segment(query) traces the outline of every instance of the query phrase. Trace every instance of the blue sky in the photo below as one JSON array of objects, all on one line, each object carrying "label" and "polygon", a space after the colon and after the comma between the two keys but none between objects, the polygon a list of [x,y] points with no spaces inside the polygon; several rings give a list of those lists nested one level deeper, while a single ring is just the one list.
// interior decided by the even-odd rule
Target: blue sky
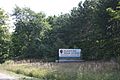
[{"label": "blue sky", "polygon": [[0,0],[0,7],[2,8],[7,12],[11,13],[12,11],[15,6],[16,5],[20,7],[29,7],[36,12],[40,12],[40,11],[44,12],[47,16],[51,15],[55,15],[53,14],[57,15],[61,13],[62,11],[62,13],[66,13],[70,12],[70,11],[73,7],[77,7],[77,6],[80,1],[85,1],[83,0]]}]

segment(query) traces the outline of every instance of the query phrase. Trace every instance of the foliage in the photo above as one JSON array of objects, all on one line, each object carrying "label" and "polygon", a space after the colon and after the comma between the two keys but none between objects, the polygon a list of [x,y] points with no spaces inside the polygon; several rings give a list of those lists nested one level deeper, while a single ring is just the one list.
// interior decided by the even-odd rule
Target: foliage
[{"label": "foliage", "polygon": [[5,15],[5,13],[0,7],[0,63],[4,62],[6,58],[7,60],[9,53],[9,48],[10,36],[8,31],[8,27],[6,23],[8,17],[6,13]]},{"label": "foliage", "polygon": [[[120,9],[119,11],[120,4],[119,0],[85,0],[84,4],[81,1],[78,5],[78,7],[74,7],[71,11],[70,13],[51,16],[46,17],[44,13],[37,13],[33,11],[29,8],[20,8],[16,6],[16,8],[15,8],[12,16],[14,20],[15,30],[12,34],[12,35],[8,40],[8,35],[6,29],[4,29],[1,26],[5,26],[5,19],[4,15],[2,11],[0,13],[1,22],[0,26],[1,35],[0,42],[3,46],[0,51],[2,51],[2,57],[6,52],[7,54],[3,56],[9,56],[13,59],[38,59],[46,61],[55,61],[58,57],[58,49],[63,48],[78,48],[82,49],[82,57],[80,58],[87,60],[110,60],[115,58],[116,60],[120,55],[120,48],[119,50],[120,44]],[[3,36],[7,36],[7,39],[2,39]],[[2,34],[2,33],[6,31],[6,34]],[[11,40],[11,43],[8,41]],[[10,52],[9,54],[7,53]]]},{"label": "foliage", "polygon": [[119,63],[120,59],[120,55],[119,52],[120,52],[119,48],[118,44],[119,46],[120,36],[119,38],[120,32],[119,34],[120,22],[120,1],[119,1],[115,8],[110,7],[110,8],[107,9],[108,12],[111,17],[111,19],[109,21],[113,23],[112,28],[112,33],[114,37],[113,37],[112,41],[114,42],[114,46],[117,46],[113,49],[115,50],[117,62]]},{"label": "foliage", "polygon": [[42,48],[43,47],[45,46],[43,45],[42,44],[42,40],[43,40],[45,36],[43,35],[46,33],[50,30],[50,25],[46,22],[45,17],[46,16],[42,13],[36,13],[28,8],[24,8],[22,9],[18,7],[16,7],[13,15],[15,18],[15,23],[14,23],[16,28],[15,29],[14,33],[13,31],[12,40],[12,47],[11,52],[12,50],[12,56],[14,57],[29,58],[42,58],[42,52],[41,54]]},{"label": "foliage", "polygon": [[117,7],[115,7],[117,8],[113,10],[112,8],[108,8],[107,11],[109,12],[110,16],[114,17],[112,19],[116,20],[114,19],[119,20],[120,20],[120,2],[119,2]]}]

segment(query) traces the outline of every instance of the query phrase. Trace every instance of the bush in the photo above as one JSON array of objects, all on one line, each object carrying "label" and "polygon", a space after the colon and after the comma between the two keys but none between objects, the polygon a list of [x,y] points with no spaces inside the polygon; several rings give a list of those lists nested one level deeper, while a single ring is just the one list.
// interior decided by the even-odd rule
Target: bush
[{"label": "bush", "polygon": [[7,60],[7,62],[6,60],[4,64],[13,64],[15,62],[12,60]]}]

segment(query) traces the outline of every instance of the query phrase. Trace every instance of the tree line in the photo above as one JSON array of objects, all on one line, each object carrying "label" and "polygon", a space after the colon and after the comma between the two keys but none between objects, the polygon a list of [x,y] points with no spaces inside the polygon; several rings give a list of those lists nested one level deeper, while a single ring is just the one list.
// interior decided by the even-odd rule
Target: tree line
[{"label": "tree line", "polygon": [[14,26],[15,26],[14,32],[10,33],[7,29],[11,26],[5,23],[9,20],[8,19],[9,16],[0,8],[0,61],[3,62],[8,59],[37,59],[49,61],[53,61],[57,59],[58,57],[58,49],[61,48],[79,48],[83,51],[81,52],[82,56],[82,59],[87,60],[109,60],[112,58],[118,58],[120,55],[120,1],[118,0],[86,0],[83,4],[81,1],[78,5],[78,7],[74,7],[71,11],[70,13],[63,14],[45,17],[47,16],[43,13],[37,13],[26,7],[25,8],[21,8],[17,6],[16,7],[13,12],[13,14],[9,17],[12,17],[14,22]]}]

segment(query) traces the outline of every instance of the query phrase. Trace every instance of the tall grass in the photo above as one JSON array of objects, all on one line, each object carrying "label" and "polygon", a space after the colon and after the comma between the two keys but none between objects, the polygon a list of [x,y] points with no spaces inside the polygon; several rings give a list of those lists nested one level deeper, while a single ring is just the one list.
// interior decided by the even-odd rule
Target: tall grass
[{"label": "tall grass", "polygon": [[120,69],[119,64],[110,62],[82,62],[80,63],[32,63],[16,64],[7,64],[7,67],[6,65],[5,67],[6,64],[3,65],[4,67],[4,69],[14,72],[18,74],[22,74],[33,77],[39,78],[41,80],[120,80]]}]

